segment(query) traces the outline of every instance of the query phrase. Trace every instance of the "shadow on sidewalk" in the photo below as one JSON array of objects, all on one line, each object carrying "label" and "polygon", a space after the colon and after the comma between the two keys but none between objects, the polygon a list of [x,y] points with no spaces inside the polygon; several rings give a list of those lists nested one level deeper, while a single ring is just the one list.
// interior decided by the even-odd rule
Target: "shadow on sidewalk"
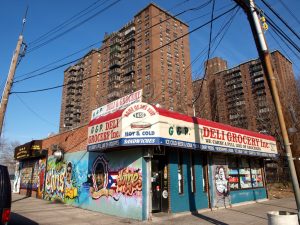
[{"label": "shadow on sidewalk", "polygon": [[247,215],[259,218],[265,220],[267,220],[267,218],[255,215],[255,214],[248,213],[234,209],[231,208],[229,209],[228,210],[236,212]]},{"label": "shadow on sidewalk", "polygon": [[285,206],[273,204],[269,204],[260,202],[255,203],[258,204],[265,205],[277,207],[284,208],[292,210],[298,210],[295,208],[285,207]]},{"label": "shadow on sidewalk", "polygon": [[12,212],[10,217],[10,221],[9,221],[8,225],[38,225],[38,223],[25,217],[13,212]]},{"label": "shadow on sidewalk", "polygon": [[228,224],[223,222],[209,217],[207,216],[205,216],[196,212],[197,213],[192,213],[192,215],[199,218],[209,222],[216,225],[230,225]]},{"label": "shadow on sidewalk", "polygon": [[23,200],[29,198],[28,196],[24,196],[23,198],[15,199],[17,200],[12,200],[12,203]]}]

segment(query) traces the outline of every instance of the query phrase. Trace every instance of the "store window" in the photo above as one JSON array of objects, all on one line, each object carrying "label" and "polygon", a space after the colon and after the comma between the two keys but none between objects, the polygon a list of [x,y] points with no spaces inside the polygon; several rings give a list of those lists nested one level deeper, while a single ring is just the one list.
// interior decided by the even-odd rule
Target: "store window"
[{"label": "store window", "polygon": [[251,159],[244,157],[240,158],[230,157],[228,161],[229,173],[228,171],[230,189],[233,190],[242,189],[257,188],[265,186],[263,185],[262,170],[258,159]]},{"label": "store window", "polygon": [[254,188],[257,187],[261,187],[265,186],[263,184],[263,178],[261,166],[259,162],[260,161],[253,161],[255,160],[251,161],[251,169],[252,181],[252,185]]}]

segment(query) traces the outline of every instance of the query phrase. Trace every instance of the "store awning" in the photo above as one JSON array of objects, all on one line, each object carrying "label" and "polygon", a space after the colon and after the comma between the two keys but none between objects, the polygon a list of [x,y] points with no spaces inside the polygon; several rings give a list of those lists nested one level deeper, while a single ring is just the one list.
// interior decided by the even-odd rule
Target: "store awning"
[{"label": "store awning", "polygon": [[273,157],[277,156],[277,151],[276,142],[274,137],[227,125],[193,117],[155,107],[146,103],[140,102],[131,105],[124,109],[90,121],[88,131],[88,151],[98,151],[120,146],[160,145],[177,147],[185,149],[230,153],[256,156]]}]

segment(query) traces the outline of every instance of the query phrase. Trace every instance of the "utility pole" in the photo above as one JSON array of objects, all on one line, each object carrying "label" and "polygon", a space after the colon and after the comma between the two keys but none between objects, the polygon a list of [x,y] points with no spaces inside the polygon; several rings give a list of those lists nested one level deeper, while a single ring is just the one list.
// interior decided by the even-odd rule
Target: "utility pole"
[{"label": "utility pole", "polygon": [[282,107],[280,102],[279,95],[276,82],[276,79],[273,72],[270,55],[264,35],[257,12],[254,2],[254,0],[235,0],[235,2],[243,8],[247,15],[251,28],[255,41],[256,45],[262,64],[268,83],[271,93],[277,114],[281,130],[287,157],[289,167],[297,206],[298,214],[298,219],[300,222],[300,210],[299,212],[300,204],[300,195],[299,186],[291,150],[290,143],[283,114]]},{"label": "utility pole", "polygon": [[13,82],[16,68],[18,63],[21,47],[23,43],[23,34],[24,26],[26,21],[26,17],[28,9],[28,7],[27,7],[24,19],[23,18],[22,30],[19,36],[16,48],[13,55],[7,79],[3,92],[0,105],[0,136],[1,138],[5,114],[8,102],[10,92]]}]

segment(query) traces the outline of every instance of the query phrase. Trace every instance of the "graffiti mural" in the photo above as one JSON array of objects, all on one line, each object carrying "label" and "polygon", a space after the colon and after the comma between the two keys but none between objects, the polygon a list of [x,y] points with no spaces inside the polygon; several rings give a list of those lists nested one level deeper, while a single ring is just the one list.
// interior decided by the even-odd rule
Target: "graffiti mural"
[{"label": "graffiti mural", "polygon": [[43,198],[44,183],[45,179],[46,165],[46,158],[45,158],[38,160],[38,179],[39,177],[38,181],[37,196],[39,198]]},{"label": "graffiti mural", "polygon": [[134,169],[126,168],[120,171],[119,170],[117,181],[117,191],[118,193],[122,193],[123,195],[132,196],[136,193],[142,191],[142,176],[140,170],[141,169]]},{"label": "graffiti mural", "polygon": [[29,160],[24,162],[23,161],[20,171],[21,176],[20,183],[20,188],[23,189],[27,189],[36,191],[38,186],[39,180],[38,174],[39,166],[38,161],[34,160]]},{"label": "graffiti mural", "polygon": [[69,153],[64,155],[64,160],[59,162],[53,157],[48,158],[46,172],[44,198],[51,201],[58,201],[91,210],[98,211],[109,214],[138,219],[142,219],[142,191],[143,187],[142,182],[142,152],[137,153],[133,151],[112,152],[104,154],[84,151]]},{"label": "graffiti mural", "polygon": [[73,153],[65,154],[64,161],[56,161],[56,159],[52,157],[49,157],[47,165],[47,172],[45,184],[45,193],[44,198],[51,201],[59,201],[74,205],[80,204],[88,200],[89,190],[89,185],[85,184],[86,179],[87,175],[87,170],[88,160],[85,152],[77,152]]},{"label": "graffiti mural", "polygon": [[100,153],[89,153],[89,170],[85,184],[89,184],[90,188],[88,209],[94,210],[113,215],[121,216],[129,218],[141,219],[143,206],[142,201],[142,193],[143,189],[142,180],[143,176],[142,169],[142,153],[137,151],[118,151],[120,152]]},{"label": "graffiti mural", "polygon": [[225,158],[221,157],[216,157],[212,160],[214,160],[214,164],[212,167],[213,171],[213,181],[212,179],[213,187],[213,193],[212,191],[213,199],[213,206],[216,207],[223,207],[230,206],[231,204],[230,189],[228,177],[228,165],[224,164],[226,163]]},{"label": "graffiti mural", "polygon": [[45,193],[44,198],[48,200],[54,200],[63,201],[64,199],[64,182],[66,170],[66,166],[64,162],[56,162],[56,158],[49,158],[47,167],[47,171],[45,185]]},{"label": "graffiti mural", "polygon": [[118,171],[110,171],[108,168],[108,162],[104,155],[99,155],[96,159],[93,164],[92,171],[92,178],[91,187],[90,191],[93,199],[98,199],[103,196],[108,197],[112,197],[115,201],[119,201],[120,195],[129,196],[138,195],[142,190],[142,175],[139,168],[138,169],[132,168],[125,168]]}]

